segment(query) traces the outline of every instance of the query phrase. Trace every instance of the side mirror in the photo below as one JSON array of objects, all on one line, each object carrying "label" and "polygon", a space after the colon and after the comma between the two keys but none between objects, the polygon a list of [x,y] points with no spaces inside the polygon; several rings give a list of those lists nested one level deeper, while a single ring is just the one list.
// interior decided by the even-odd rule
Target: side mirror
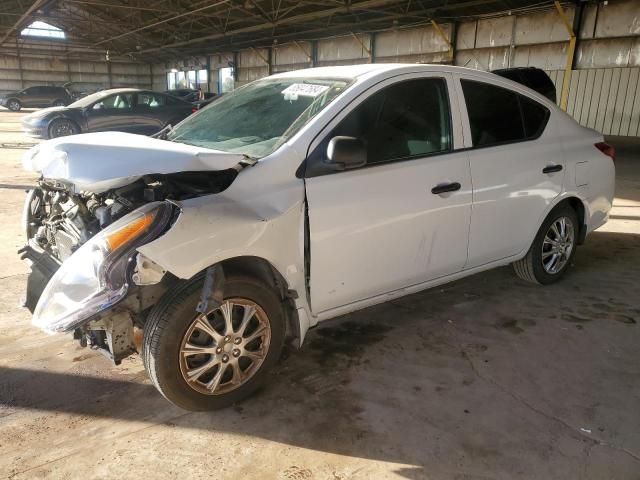
[{"label": "side mirror", "polygon": [[355,137],[337,136],[331,139],[327,148],[327,160],[324,162],[336,171],[351,169],[364,166],[366,163],[366,150],[363,141]]}]

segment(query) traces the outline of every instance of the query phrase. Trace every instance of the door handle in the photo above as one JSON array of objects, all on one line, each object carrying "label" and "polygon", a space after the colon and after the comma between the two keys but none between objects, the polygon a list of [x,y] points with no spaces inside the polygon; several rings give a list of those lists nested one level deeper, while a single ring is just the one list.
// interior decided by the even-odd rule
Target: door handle
[{"label": "door handle", "polygon": [[562,171],[563,167],[562,165],[551,165],[546,167],[542,170],[542,173],[546,174],[551,173]]},{"label": "door handle", "polygon": [[454,183],[449,183],[441,184],[436,186],[431,189],[432,194],[441,194],[456,191],[461,189],[461,184],[457,182],[452,182]]}]

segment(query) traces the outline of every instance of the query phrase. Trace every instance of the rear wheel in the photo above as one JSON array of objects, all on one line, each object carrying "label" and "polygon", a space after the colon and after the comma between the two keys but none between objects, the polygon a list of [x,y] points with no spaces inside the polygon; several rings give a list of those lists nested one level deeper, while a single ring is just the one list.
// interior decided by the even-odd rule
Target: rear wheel
[{"label": "rear wheel", "polygon": [[76,124],[72,121],[67,119],[58,119],[53,121],[49,127],[48,134],[49,138],[55,138],[77,134],[78,134],[80,130]]},{"label": "rear wheel", "polygon": [[15,99],[10,99],[7,104],[7,108],[12,111],[19,111],[22,107],[21,102]]},{"label": "rear wheel", "polygon": [[168,293],[150,314],[144,330],[143,357],[146,370],[157,389],[172,403],[187,410],[211,410],[223,408],[244,399],[252,393],[265,381],[268,371],[276,364],[283,347],[285,331],[283,308],[279,296],[269,287],[251,277],[231,275],[226,277],[223,304],[203,314],[196,312],[202,289],[202,277],[189,281]]},{"label": "rear wheel", "polygon": [[526,256],[513,264],[516,274],[521,278],[532,283],[549,284],[558,281],[566,272],[576,251],[578,230],[578,221],[576,212],[568,205],[561,205],[553,210],[544,221],[537,234],[533,243]]}]

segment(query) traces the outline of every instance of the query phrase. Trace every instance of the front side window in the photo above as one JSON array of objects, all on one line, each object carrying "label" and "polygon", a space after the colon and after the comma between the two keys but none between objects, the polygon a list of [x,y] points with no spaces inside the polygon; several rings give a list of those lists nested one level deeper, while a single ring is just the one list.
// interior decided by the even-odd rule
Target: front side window
[{"label": "front side window", "polygon": [[133,99],[133,94],[117,94],[105,98],[105,99],[97,103],[92,108],[96,110],[105,109],[115,109],[120,110],[127,109],[131,108]]},{"label": "front side window", "polygon": [[541,134],[545,127],[550,113],[546,107],[528,98],[513,91],[487,83],[469,80],[461,80],[470,125],[473,147],[489,146],[520,141],[535,138]]},{"label": "front side window", "polygon": [[368,164],[384,162],[432,154],[450,150],[451,142],[450,117],[446,81],[440,78],[430,78],[404,81],[385,88],[372,95],[358,106],[332,131],[327,140],[337,136],[347,136],[361,139],[365,144]]},{"label": "front side window", "polygon": [[349,81],[341,79],[315,78],[282,78],[256,81],[230,93],[188,118],[167,136],[167,140],[200,146],[227,152],[240,153],[257,157],[265,156],[274,151],[348,87]]}]

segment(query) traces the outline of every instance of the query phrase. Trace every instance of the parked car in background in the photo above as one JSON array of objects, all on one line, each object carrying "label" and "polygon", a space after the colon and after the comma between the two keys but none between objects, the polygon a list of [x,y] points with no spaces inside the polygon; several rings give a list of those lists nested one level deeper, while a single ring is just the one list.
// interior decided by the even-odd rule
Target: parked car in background
[{"label": "parked car in background", "polygon": [[[189,102],[196,102],[203,101],[199,99],[200,95],[200,91],[193,89],[175,89],[173,90],[169,90],[164,93],[174,96],[182,99]],[[215,94],[210,92],[203,92],[204,101],[205,100],[215,97]]]},{"label": "parked car in background", "polygon": [[196,107],[199,110],[220,99],[223,94],[211,94],[203,100],[201,100],[192,102]]},{"label": "parked car in background", "polygon": [[129,88],[103,90],[87,96],[66,107],[48,108],[25,116],[22,121],[23,129],[28,136],[47,139],[82,133],[106,131],[116,131],[148,135],[153,135],[168,125],[175,125],[198,109],[194,105],[177,98],[157,92]]},{"label": "parked car in background", "polygon": [[6,93],[0,96],[0,105],[7,108],[12,111],[18,111],[22,108],[38,108],[56,106],[65,106],[70,104],[73,100],[71,92],[63,87],[41,86],[33,86],[20,91]]},{"label": "parked car in background", "polygon": [[557,95],[554,83],[545,71],[539,68],[533,67],[516,67],[512,68],[498,69],[490,72],[521,84],[543,95],[550,100],[555,103],[557,102]]},{"label": "parked car in background", "polygon": [[[23,225],[29,242],[22,252],[32,268],[27,287],[27,304],[34,310],[33,323],[48,332],[72,332],[82,345],[102,350],[116,362],[139,350],[151,381],[166,398],[185,409],[206,410],[231,405],[257,390],[278,360],[285,341],[300,347],[308,329],[322,321],[499,266],[512,264],[519,278],[539,285],[559,281],[570,267],[577,248],[588,234],[608,221],[615,188],[614,152],[598,132],[581,126],[547,98],[526,87],[493,74],[445,65],[372,64],[290,71],[256,81],[227,94],[170,130],[162,140],[113,132],[44,142],[26,153],[24,167],[42,175],[39,185],[27,195]],[[133,328],[143,328],[143,340],[137,344]]]},{"label": "parked car in background", "polygon": [[190,102],[194,102],[199,100],[199,91],[194,89],[175,89],[173,90],[167,90],[165,93],[184,100]]}]

